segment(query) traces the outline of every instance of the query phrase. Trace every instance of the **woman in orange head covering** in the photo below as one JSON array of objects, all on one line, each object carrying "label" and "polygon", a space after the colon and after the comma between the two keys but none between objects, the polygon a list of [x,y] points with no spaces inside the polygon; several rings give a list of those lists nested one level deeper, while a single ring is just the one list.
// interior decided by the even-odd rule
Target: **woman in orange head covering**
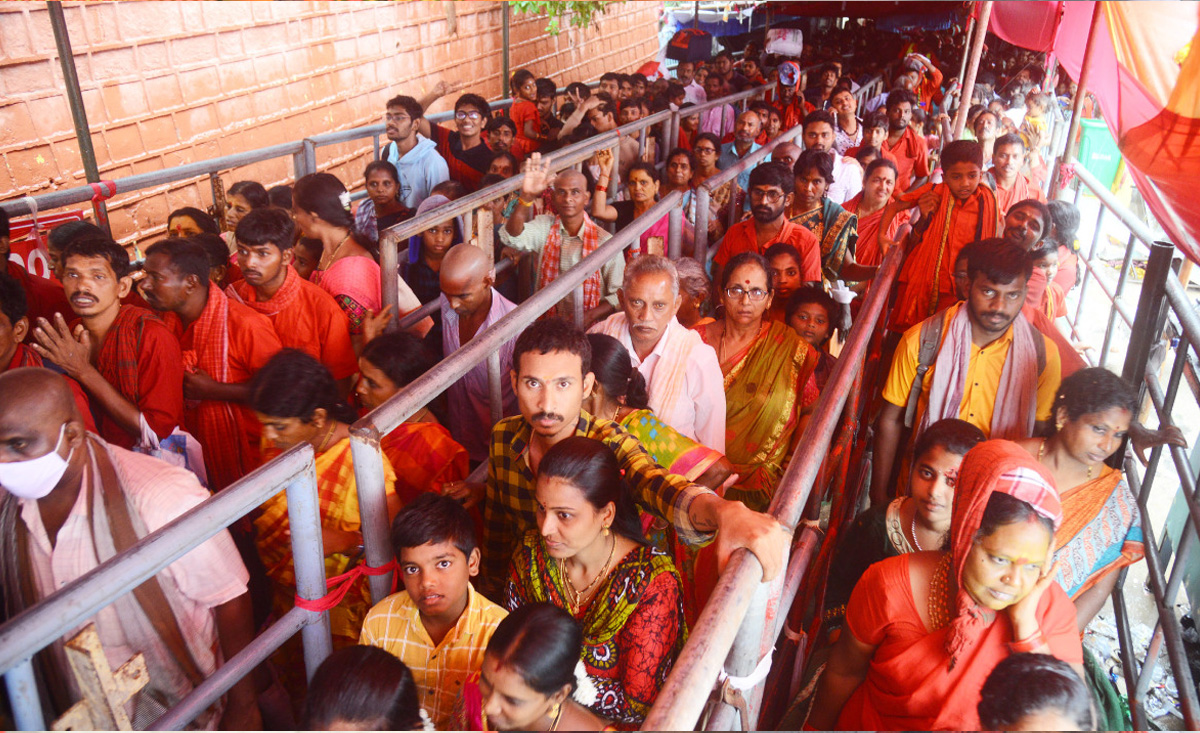
[{"label": "woman in orange head covering", "polygon": [[1061,506],[1049,474],[1023,449],[1010,441],[992,440],[973,447],[962,463],[954,503],[949,550],[898,555],[871,566],[856,586],[846,610],[845,626],[824,672],[806,729],[980,729],[976,706],[984,680],[997,663],[1013,652],[1049,653],[1073,665],[1082,676],[1082,652],[1072,602],[1054,581],[1053,534],[1061,519]]}]

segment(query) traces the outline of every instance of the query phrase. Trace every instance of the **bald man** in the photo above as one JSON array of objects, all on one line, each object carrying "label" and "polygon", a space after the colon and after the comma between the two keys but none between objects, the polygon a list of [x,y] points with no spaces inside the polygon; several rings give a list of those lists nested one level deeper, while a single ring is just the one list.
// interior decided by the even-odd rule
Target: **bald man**
[{"label": "bald man", "polygon": [[[441,306],[444,356],[448,356],[517,307],[494,289],[495,273],[485,252],[472,244],[463,243],[453,247],[447,252],[440,270]],[[481,363],[448,388],[449,425],[453,438],[467,449],[473,464],[487,459],[493,422],[490,406],[486,363]],[[501,379],[504,417],[517,414],[517,406],[510,379]],[[511,371],[513,341],[508,341],[500,347],[500,372],[503,376]]]},{"label": "bald man", "polygon": [[[536,152],[527,161],[523,185],[514,210],[501,232],[501,243],[517,250],[533,252],[537,255],[537,289],[541,290],[609,239],[609,233],[599,228],[586,212],[591,193],[587,181],[581,173],[571,169],[561,172],[554,179],[553,203],[558,215],[545,214],[531,218],[531,208],[550,184],[551,178],[549,166]],[[584,281],[584,319],[581,325],[585,328],[615,312],[619,307],[617,292],[624,276],[624,258],[618,255],[602,265]],[[553,309],[552,314],[574,321],[575,296],[573,291]]]},{"label": "bald man", "polygon": [[770,159],[773,162],[779,162],[785,164],[789,170],[792,170],[802,151],[800,147],[794,143],[790,142],[785,142],[779,144],[772,153]]},{"label": "bald man", "polygon": [[[9,602],[7,610],[19,613],[210,498],[191,472],[108,443],[86,431],[68,385],[56,372],[27,366],[0,373],[0,481],[0,531],[22,545],[0,561],[0,591]],[[114,670],[138,652],[145,654],[151,688],[162,703],[172,707],[218,667],[217,642],[224,660],[233,657],[253,637],[252,614],[247,588],[248,574],[228,532],[223,530],[154,576],[160,602],[144,602],[128,592],[93,617],[107,660]],[[195,722],[198,728],[260,729],[261,723],[252,679],[248,676],[231,689],[225,702],[205,711]],[[71,674],[65,665],[57,671],[68,680]],[[58,657],[49,654],[48,664],[60,664]],[[160,636],[154,627],[173,630]],[[151,696],[142,694],[137,700],[150,702]],[[50,719],[66,711],[55,710]]]}]

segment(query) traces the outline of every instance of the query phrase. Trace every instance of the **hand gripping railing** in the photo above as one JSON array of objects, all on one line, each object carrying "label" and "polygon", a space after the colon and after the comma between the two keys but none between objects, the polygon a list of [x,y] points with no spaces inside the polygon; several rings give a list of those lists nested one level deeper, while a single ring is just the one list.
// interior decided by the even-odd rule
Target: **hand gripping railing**
[{"label": "hand gripping railing", "polygon": [[[761,566],[749,550],[734,551],[644,723],[641,730],[693,730],[709,698],[706,692],[714,687],[722,670],[733,677],[747,677],[774,645],[814,547],[812,538],[806,535],[793,553],[787,570],[770,583],[761,583]],[[863,367],[870,342],[884,310],[903,255],[894,247],[885,257],[839,359],[819,399],[797,449],[777,487],[769,513],[788,529],[793,530],[811,493],[856,375]],[[719,701],[707,728],[719,730],[737,728],[734,709]],[[751,730],[755,726],[762,693],[762,682],[743,692]]]},{"label": "hand gripping railing", "polygon": [[[41,730],[48,728],[34,679],[32,657],[123,595],[245,515],[286,487],[289,520],[298,596],[312,601],[326,596],[326,581],[313,449],[307,444],[291,449],[158,530],[144,537],[133,547],[72,582],[0,626],[0,672],[3,672],[18,729]],[[183,699],[179,704],[151,726],[155,729],[177,729],[185,726],[297,632],[302,634],[306,670],[309,677],[332,650],[328,613],[293,608]]]},{"label": "hand gripping railing", "polygon": [[[353,425],[351,429],[351,446],[361,514],[366,563],[370,568],[386,565],[393,553],[389,540],[382,457],[380,439],[478,365],[487,362],[492,415],[498,419],[501,412],[501,379],[499,353],[502,345],[513,339],[525,328],[574,291],[577,302],[581,302],[583,282],[613,257],[623,256],[622,251],[638,240],[644,231],[681,204],[681,193],[671,192],[593,252],[494,324],[476,335],[468,342]],[[372,598],[381,599],[391,591],[391,573],[370,577]]]},{"label": "hand gripping railing", "polygon": [[[1075,158],[1069,159],[1081,186],[1090,190],[1101,203],[1092,244],[1085,261],[1087,268],[1080,286],[1080,306],[1075,322],[1082,316],[1082,304],[1089,273],[1099,283],[1106,298],[1112,303],[1101,360],[1106,356],[1117,314],[1130,326],[1131,337],[1122,376],[1143,389],[1140,394],[1148,396],[1162,427],[1180,425],[1173,412],[1180,385],[1189,371],[1194,379],[1194,363],[1190,354],[1200,355],[1200,316],[1172,268],[1175,246],[1155,240],[1153,233]],[[1180,492],[1186,504],[1187,516],[1181,530],[1155,529],[1147,503],[1161,464],[1163,446],[1154,448],[1144,472],[1139,476],[1140,465],[1126,454],[1123,463],[1126,478],[1138,502],[1147,570],[1147,584],[1154,597],[1158,617],[1144,661],[1137,663],[1124,587],[1126,570],[1121,571],[1112,599],[1129,705],[1135,729],[1149,729],[1143,700],[1151,684],[1159,655],[1165,646],[1175,680],[1185,729],[1200,729],[1200,704],[1183,641],[1184,632],[1175,610],[1175,600],[1187,569],[1185,563],[1200,534],[1200,499],[1195,472],[1187,449],[1173,445],[1167,446],[1180,483]],[[1131,232],[1116,289],[1110,291],[1095,263],[1098,236],[1106,213],[1114,216]],[[1174,316],[1181,334],[1165,389],[1148,357],[1162,337],[1168,311]],[[1128,275],[1134,247],[1149,252],[1136,313],[1131,316],[1118,300]],[[1178,544],[1173,550],[1169,547],[1170,535],[1178,535]],[[1168,576],[1166,566],[1173,559]]]}]

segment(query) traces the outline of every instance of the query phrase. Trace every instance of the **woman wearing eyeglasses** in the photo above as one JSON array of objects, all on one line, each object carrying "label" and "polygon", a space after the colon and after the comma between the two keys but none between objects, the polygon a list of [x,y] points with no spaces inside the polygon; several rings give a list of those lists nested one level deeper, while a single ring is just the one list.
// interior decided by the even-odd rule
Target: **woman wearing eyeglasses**
[{"label": "woman wearing eyeglasses", "polygon": [[811,407],[801,396],[817,365],[817,353],[787,325],[766,317],[774,295],[767,261],[756,252],[744,252],[731,257],[722,271],[720,299],[723,310],[721,319],[695,329],[717,353],[724,378],[727,408],[727,455],[740,479],[725,492],[725,498],[743,501],[750,509],[765,511],[802,431],[803,418]]}]

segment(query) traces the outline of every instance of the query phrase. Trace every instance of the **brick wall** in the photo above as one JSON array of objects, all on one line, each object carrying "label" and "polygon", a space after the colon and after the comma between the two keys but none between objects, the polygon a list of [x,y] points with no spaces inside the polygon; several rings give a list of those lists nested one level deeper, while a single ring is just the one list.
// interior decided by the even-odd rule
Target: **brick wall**
[{"label": "brick wall", "polygon": [[[441,79],[494,100],[503,96],[501,3],[481,2],[145,2],[63,3],[101,178],[112,179],[380,121],[387,98],[403,93],[418,97]],[[44,3],[0,1],[0,200],[81,185],[85,180],[48,14]],[[656,54],[659,2],[616,2],[592,29],[565,28],[557,38],[544,34],[545,18],[512,14],[510,65],[554,78],[560,86],[574,80],[595,80],[606,70],[630,72]],[[207,177],[121,195],[108,202],[113,233],[126,242],[161,235],[167,213],[178,206],[212,204]],[[369,141],[317,148],[318,164],[355,188],[372,150]],[[226,184],[249,178],[270,185],[291,182],[292,161],[283,157],[221,174]],[[456,93],[432,106],[434,112],[449,109]]]}]

